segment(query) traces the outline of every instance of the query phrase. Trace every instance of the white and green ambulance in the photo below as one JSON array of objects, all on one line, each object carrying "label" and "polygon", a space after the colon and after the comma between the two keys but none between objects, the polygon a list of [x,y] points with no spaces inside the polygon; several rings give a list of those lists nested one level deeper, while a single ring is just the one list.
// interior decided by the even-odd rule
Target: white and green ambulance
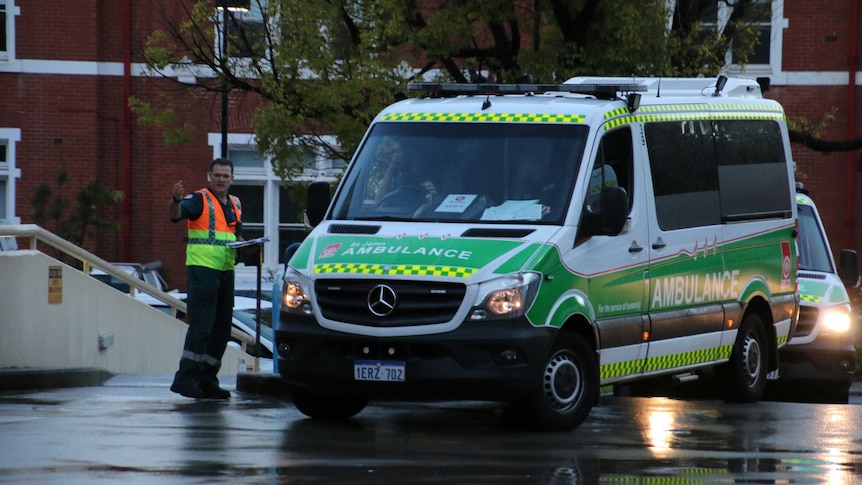
[{"label": "white and green ambulance", "polygon": [[769,390],[792,399],[809,401],[848,402],[849,388],[855,380],[856,353],[855,348],[856,334],[854,318],[847,289],[858,285],[858,258],[855,251],[847,249],[841,251],[838,265],[835,260],[816,205],[803,189],[796,194],[798,209],[798,291],[800,299],[799,321],[790,341],[780,352],[780,371],[775,382],[771,382]]},{"label": "white and green ambulance", "polygon": [[276,336],[279,374],[288,382],[295,407],[310,417],[340,420],[358,414],[371,399],[468,399],[509,401],[541,429],[568,430],[583,422],[599,398],[600,386],[715,367],[727,400],[756,402],[764,392],[767,373],[778,367],[778,349],[786,344],[797,320],[795,218],[791,154],[782,106],[763,97],[756,81],[721,77],[717,79],[574,78],[561,85],[493,85],[413,84],[410,88],[426,94],[391,104],[374,119],[330,203],[328,185],[311,185],[307,215],[313,230],[292,257],[285,273]]}]

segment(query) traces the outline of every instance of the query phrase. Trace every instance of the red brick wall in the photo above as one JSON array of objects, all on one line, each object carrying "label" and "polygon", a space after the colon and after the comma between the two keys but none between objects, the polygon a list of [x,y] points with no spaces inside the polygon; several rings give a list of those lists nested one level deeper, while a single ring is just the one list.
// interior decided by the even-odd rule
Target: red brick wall
[{"label": "red brick wall", "polygon": [[[859,37],[851,47],[852,0],[830,2],[827,9],[822,2],[784,1],[784,16],[788,21],[788,27],[784,29],[782,66],[785,73],[826,71],[833,73],[832,86],[800,86],[786,87],[776,86],[765,96],[781,101],[789,118],[802,118],[815,123],[831,113],[835,118],[825,128],[820,136],[827,140],[843,140],[862,136],[862,120],[859,109],[862,98],[862,89],[854,86],[855,104],[848,108],[849,90],[847,83],[851,51],[860,48]],[[853,152],[819,153],[794,144],[791,148],[799,169],[806,177],[803,181],[817,203],[834,251],[848,247],[862,254],[862,213],[858,212],[862,204],[862,191],[858,188],[862,173],[858,150]],[[856,54],[853,70],[859,71],[861,65]],[[851,173],[848,186],[847,168],[849,164]],[[848,133],[850,126],[856,127]],[[857,17],[856,31],[859,25]]]},{"label": "red brick wall", "polygon": [[837,0],[826,2],[803,0],[785,0],[784,5],[784,18],[789,20],[783,35],[783,71],[846,71],[851,7],[853,0]]},{"label": "red brick wall", "polygon": [[[61,170],[70,175],[62,193],[70,202],[67,212],[73,209],[77,192],[86,185],[97,181],[110,188],[122,190],[127,184],[124,162],[124,100],[122,76],[0,74],[0,82],[4,95],[0,99],[0,126],[20,128],[23,136],[17,147],[17,166],[22,170],[17,185],[16,215],[25,223],[33,223],[30,201],[37,186],[43,184],[55,186],[54,181]],[[184,258],[186,225],[170,223],[167,216],[167,203],[173,183],[181,179],[189,192],[207,185],[205,175],[214,152],[207,142],[207,132],[220,132],[220,97],[216,95],[194,95],[180,89],[172,82],[133,78],[131,96],[152,101],[165,92],[181,101],[176,111],[196,127],[190,145],[166,147],[160,130],[142,126],[133,121],[131,128],[131,193],[126,195],[131,201],[130,225],[119,232],[105,232],[86,242],[85,248],[110,261],[126,260],[141,262],[162,259],[169,284],[183,289],[185,285]],[[38,2],[16,2],[21,12],[16,18],[16,59],[70,60],[121,64],[124,60],[123,41],[123,0],[86,0],[71,6],[59,0],[42,0]],[[184,6],[177,0],[131,0],[132,62],[142,62],[141,52],[147,37],[162,24],[162,12],[172,15],[183,14]],[[251,132],[251,116],[258,103],[256,96],[238,95],[231,102],[230,128],[232,132]],[[126,221],[122,204],[104,211],[103,217],[121,223]],[[127,233],[131,241],[130,254],[124,254],[124,239]]]},{"label": "red brick wall", "polygon": [[[845,172],[848,155],[855,161],[859,152],[845,152],[825,153],[813,151],[798,144],[791,144],[791,150],[803,183],[817,203],[834,251],[850,246],[862,255],[862,232],[858,231],[854,225],[850,235],[845,226],[845,178]],[[830,86],[828,87],[778,87],[769,91],[766,96],[775,99],[782,103],[789,118],[803,117],[810,121],[819,121],[834,108],[835,119],[828,124],[821,134],[821,138],[828,140],[843,140],[847,138],[846,130],[847,116],[846,103],[848,87],[844,86]],[[853,162],[853,173],[854,185],[857,186],[861,175],[858,162]],[[858,207],[862,201],[862,191],[855,190],[852,195],[854,207]],[[856,88],[856,96],[862,96],[862,90]],[[852,245],[849,236],[854,239]]]},{"label": "red brick wall", "polygon": [[[25,223],[32,222],[30,200],[37,185],[51,182],[62,169],[70,174],[66,196],[72,200],[80,187],[95,181],[116,189],[125,187],[123,115],[124,105],[122,76],[48,75],[0,73],[0,126],[21,128],[23,137],[17,148],[17,162],[23,176],[17,182],[16,214]],[[170,284],[184,289],[184,225],[169,223],[165,211],[172,183],[181,178],[189,192],[205,185],[205,172],[212,157],[212,148],[207,145],[207,132],[220,132],[220,100],[218,95],[194,95],[177,91],[171,83],[133,78],[132,96],[152,100],[166,91],[182,100],[178,112],[197,127],[191,145],[166,148],[159,130],[131,124],[131,224],[127,232],[132,242],[130,254],[124,254],[124,232],[102,234],[85,246],[107,261],[125,259],[142,262],[161,259]],[[16,17],[17,59],[77,60],[119,63],[123,62],[123,0],[85,0],[72,6],[59,0],[16,1],[21,13]],[[783,69],[788,72],[828,71],[846,74],[849,49],[851,0],[843,0],[827,3],[792,0],[784,2],[784,15],[789,21],[783,37]],[[862,203],[862,165],[857,152],[822,155],[795,145],[791,148],[799,170],[807,175],[805,183],[817,201],[835,250],[841,249],[849,239],[862,255],[862,226],[856,218]],[[782,102],[788,115],[818,121],[835,106],[835,118],[823,133],[823,139],[847,139],[847,86],[774,86],[766,95]],[[181,15],[191,0],[131,0],[132,61],[141,62],[140,52],[148,35],[162,25],[161,14]],[[232,102],[230,123],[232,132],[249,132],[257,100],[245,94]],[[845,168],[849,156],[852,162],[854,191],[850,214],[845,209]],[[119,206],[105,213],[111,220],[124,221],[123,207]],[[848,115],[861,126],[857,102]]]}]

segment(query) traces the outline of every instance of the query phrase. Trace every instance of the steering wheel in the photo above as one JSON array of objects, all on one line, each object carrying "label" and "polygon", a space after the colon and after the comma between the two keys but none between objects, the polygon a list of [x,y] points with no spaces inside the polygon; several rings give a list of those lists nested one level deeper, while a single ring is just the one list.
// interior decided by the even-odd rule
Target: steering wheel
[{"label": "steering wheel", "polygon": [[426,202],[427,191],[421,187],[408,185],[404,185],[398,187],[384,196],[378,204],[378,209],[394,209],[400,212],[412,213],[415,208]]}]

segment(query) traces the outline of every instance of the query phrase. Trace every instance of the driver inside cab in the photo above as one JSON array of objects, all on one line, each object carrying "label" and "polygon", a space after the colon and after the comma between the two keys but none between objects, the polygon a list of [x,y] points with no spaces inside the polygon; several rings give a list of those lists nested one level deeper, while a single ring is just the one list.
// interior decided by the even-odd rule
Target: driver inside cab
[{"label": "driver inside cab", "polygon": [[422,159],[408,159],[403,148],[397,144],[391,150],[391,161],[381,181],[375,197],[375,204],[380,205],[388,195],[400,191],[409,191],[417,194],[423,192],[429,202],[436,197],[438,193],[436,185],[426,173],[427,169],[426,165]]}]

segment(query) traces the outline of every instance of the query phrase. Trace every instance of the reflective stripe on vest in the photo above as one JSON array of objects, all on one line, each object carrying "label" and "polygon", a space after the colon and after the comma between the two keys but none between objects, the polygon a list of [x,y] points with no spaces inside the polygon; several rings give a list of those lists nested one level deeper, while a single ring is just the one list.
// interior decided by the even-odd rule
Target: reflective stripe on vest
[{"label": "reflective stripe on vest", "polygon": [[236,223],[229,225],[220,204],[206,188],[198,191],[202,196],[203,206],[201,216],[194,220],[188,219],[188,239],[186,265],[191,266],[201,266],[218,270],[232,270],[235,264],[236,250],[228,247],[228,244],[236,241],[236,225],[241,219],[241,207],[239,199],[234,196],[228,196],[236,217]]}]

